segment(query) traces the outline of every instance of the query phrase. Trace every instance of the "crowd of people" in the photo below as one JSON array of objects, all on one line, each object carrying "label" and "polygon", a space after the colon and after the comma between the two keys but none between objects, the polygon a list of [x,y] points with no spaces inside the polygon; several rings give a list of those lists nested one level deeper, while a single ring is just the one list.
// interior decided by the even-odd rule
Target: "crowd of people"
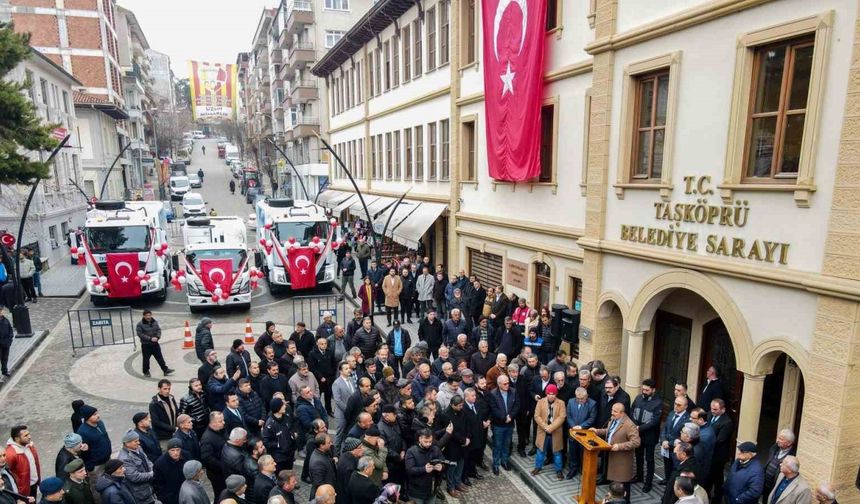
[{"label": "crowd of people", "polygon": [[[605,501],[630,502],[631,485],[641,483],[643,492],[652,492],[656,477],[655,453],[663,458],[662,503],[806,504],[815,496],[821,504],[836,503],[832,488],[824,484],[812,492],[799,472],[794,433],[783,429],[764,457],[750,440],[732,446],[733,420],[727,410],[727,388],[713,366],[693,401],[684,383],[676,383],[667,415],[655,381],[646,378],[632,398],[600,360],[579,364],[561,348],[547,309],[533,310],[523,300],[509,299],[501,289],[487,291],[463,274],[451,276],[453,299],[418,296],[418,306],[386,294],[384,300],[390,330],[383,336],[364,307],[356,310],[344,328],[328,312],[315,330],[297,321],[288,335],[270,320],[251,349],[237,338],[222,362],[214,344],[215,322],[204,317],[196,328],[195,351],[201,364],[182,395],[174,395],[171,380],[161,378],[147,410],[134,414],[117,445],[110,437],[96,405],[72,402],[71,429],[61,442],[51,477],[45,473],[26,424],[13,427],[5,451],[0,453],[0,504],[32,504],[40,491],[44,503],[78,504],[294,504],[296,493],[306,491],[315,504],[384,504],[402,501],[427,504],[467,495],[474,482],[511,470],[511,451],[534,459],[534,477],[550,464],[557,480],[571,479],[581,472],[582,448],[571,437],[579,429],[592,429],[612,446],[601,458],[599,484],[611,485]],[[151,312],[145,312],[137,333],[166,375],[171,374],[157,346],[161,331]],[[403,262],[402,277],[419,269],[428,276],[429,265]],[[401,323],[420,312],[416,339]],[[381,285],[400,277],[391,266]],[[149,374],[149,357],[145,356],[144,373]],[[368,278],[377,266],[371,261]]]}]

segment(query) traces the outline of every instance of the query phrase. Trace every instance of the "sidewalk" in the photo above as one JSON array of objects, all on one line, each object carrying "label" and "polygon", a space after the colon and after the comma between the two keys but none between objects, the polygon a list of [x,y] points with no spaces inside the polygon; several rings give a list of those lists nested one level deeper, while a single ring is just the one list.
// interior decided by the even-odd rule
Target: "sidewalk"
[{"label": "sidewalk", "polygon": [[52,266],[49,270],[42,272],[41,277],[42,293],[48,297],[80,297],[85,289],[85,280],[84,267],[70,264],[69,258],[64,258],[61,262]]}]

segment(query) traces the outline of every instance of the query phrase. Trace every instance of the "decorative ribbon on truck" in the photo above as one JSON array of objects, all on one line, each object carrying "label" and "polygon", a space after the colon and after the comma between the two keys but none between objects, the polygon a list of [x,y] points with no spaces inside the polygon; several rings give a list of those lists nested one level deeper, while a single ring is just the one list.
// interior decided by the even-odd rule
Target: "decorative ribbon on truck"
[{"label": "decorative ribbon on truck", "polygon": [[290,278],[290,284],[293,289],[299,289],[312,288],[316,286],[316,276],[321,268],[325,261],[319,261],[317,256],[324,256],[331,250],[335,250],[340,246],[340,242],[333,240],[334,231],[337,226],[337,220],[332,217],[325,243],[317,236],[313,237],[308,246],[301,246],[295,237],[289,237],[285,245],[287,249],[287,255],[285,256],[280,242],[274,234],[271,223],[264,224],[269,236],[268,240],[263,239],[259,240],[269,255],[273,248],[278,257],[287,270]]}]

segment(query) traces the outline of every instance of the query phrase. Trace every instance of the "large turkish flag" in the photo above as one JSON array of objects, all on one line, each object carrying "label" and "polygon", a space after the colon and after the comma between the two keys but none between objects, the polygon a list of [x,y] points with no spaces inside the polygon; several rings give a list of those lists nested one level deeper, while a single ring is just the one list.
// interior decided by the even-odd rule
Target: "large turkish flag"
[{"label": "large turkish flag", "polygon": [[113,298],[120,298],[139,297],[141,294],[141,287],[137,275],[139,264],[139,258],[137,253],[110,253],[106,255],[107,271],[107,275],[110,286],[108,297]]},{"label": "large turkish flag", "polygon": [[229,293],[233,282],[232,273],[233,275],[233,263],[232,259],[200,259],[200,272],[204,286],[208,290],[210,294],[214,294],[215,289],[219,287],[225,292]]},{"label": "large turkish flag", "polygon": [[288,254],[289,272],[292,289],[297,289],[312,288],[316,286],[316,254],[314,248],[310,247],[296,247],[288,249]]},{"label": "large turkish flag", "polygon": [[490,177],[495,180],[512,181],[525,181],[540,176],[541,111],[542,107],[546,0],[483,0],[482,6],[487,152]]}]

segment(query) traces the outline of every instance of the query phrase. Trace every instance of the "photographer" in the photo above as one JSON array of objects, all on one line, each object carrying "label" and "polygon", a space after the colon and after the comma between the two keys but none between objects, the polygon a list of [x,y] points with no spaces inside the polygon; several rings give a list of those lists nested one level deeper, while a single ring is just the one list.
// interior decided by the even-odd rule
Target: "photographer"
[{"label": "photographer", "polygon": [[433,432],[428,429],[424,429],[418,433],[418,444],[409,448],[406,453],[405,459],[408,485],[410,497],[417,504],[431,504],[435,502],[436,489],[435,485],[445,466],[440,462],[443,458],[441,451],[433,442]]}]

